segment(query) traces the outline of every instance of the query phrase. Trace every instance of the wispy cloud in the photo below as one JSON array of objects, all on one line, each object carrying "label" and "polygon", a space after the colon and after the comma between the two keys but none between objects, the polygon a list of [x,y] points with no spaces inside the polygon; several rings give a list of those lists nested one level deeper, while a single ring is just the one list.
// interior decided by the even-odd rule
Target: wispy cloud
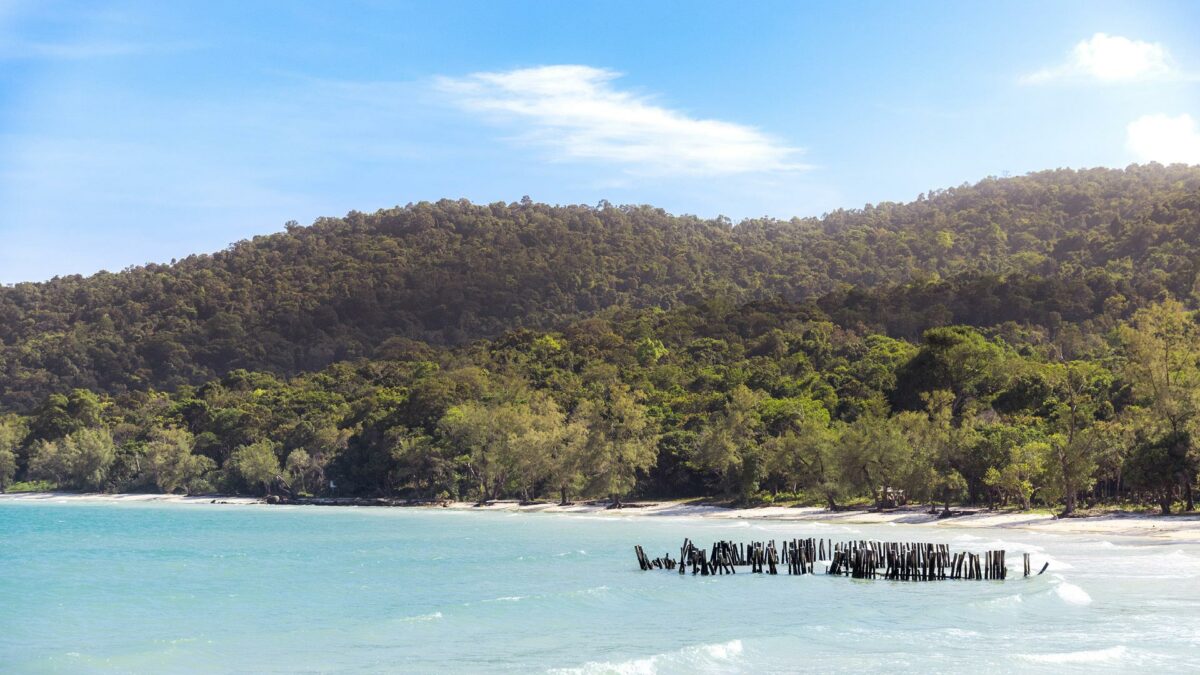
[{"label": "wispy cloud", "polygon": [[0,59],[11,60],[83,60],[113,57],[134,56],[154,53],[175,52],[195,49],[199,45],[192,43],[158,43],[123,41],[89,41],[67,42],[4,40],[0,38]]},{"label": "wispy cloud", "polygon": [[1144,115],[1127,126],[1127,149],[1141,161],[1155,161],[1166,164],[1175,163],[1200,164],[1200,131],[1195,120],[1189,114],[1182,114],[1174,117],[1163,114]]},{"label": "wispy cloud", "polygon": [[744,173],[795,171],[809,168],[794,159],[801,151],[780,142],[753,127],[725,121],[698,118],[654,104],[641,96],[614,88],[613,83],[620,75],[614,71],[581,65],[554,65],[498,72],[479,72],[460,78],[438,77],[436,87],[465,109],[508,122],[522,122],[530,126],[518,139],[549,149],[555,159],[601,161],[616,164],[633,174],[670,175],[723,175]]},{"label": "wispy cloud", "polygon": [[1061,81],[1088,81],[1104,83],[1124,83],[1160,79],[1171,79],[1180,75],[1173,63],[1167,50],[1161,43],[1135,40],[1120,36],[1096,33],[1089,39],[1081,41],[1075,45],[1065,63],[1023,76],[1020,81],[1025,84],[1042,84]]}]

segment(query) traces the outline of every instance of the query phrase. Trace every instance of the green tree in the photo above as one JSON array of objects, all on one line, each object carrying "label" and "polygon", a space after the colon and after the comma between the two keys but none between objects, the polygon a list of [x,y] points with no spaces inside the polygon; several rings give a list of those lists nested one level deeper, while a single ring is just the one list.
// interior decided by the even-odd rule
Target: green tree
[{"label": "green tree", "polygon": [[1177,301],[1170,299],[1139,311],[1134,317],[1133,323],[1121,330],[1126,352],[1125,376],[1133,383],[1135,392],[1153,415],[1156,439],[1145,439],[1140,443],[1136,463],[1138,476],[1160,475],[1167,467],[1155,471],[1144,464],[1153,456],[1159,456],[1166,460],[1184,494],[1187,510],[1194,510],[1193,485],[1200,462],[1193,439],[1198,429],[1197,412],[1200,408],[1200,332],[1194,314],[1188,311]]},{"label": "green tree", "polygon": [[700,436],[697,459],[700,466],[716,472],[721,478],[724,492],[743,501],[753,496],[766,472],[767,467],[759,436],[762,429],[762,422],[757,409],[762,397],[743,385],[738,385],[731,393],[722,412],[716,416]]},{"label": "green tree", "polygon": [[1035,491],[1035,479],[1044,472],[1043,459],[1052,456],[1052,448],[1046,442],[1031,442],[1023,444],[1010,446],[1008,462],[1003,468],[989,467],[984,480],[986,484],[1019,504],[1022,510],[1031,509],[1031,499]]},{"label": "green tree", "polygon": [[392,442],[391,455],[396,464],[396,479],[398,484],[413,489],[420,495],[429,497],[457,495],[457,467],[454,457],[448,455],[443,447],[435,442],[433,438],[421,432],[401,427],[396,427],[389,431],[388,435]]},{"label": "green tree", "polygon": [[767,473],[777,482],[787,486],[793,493],[803,489],[813,491],[821,496],[831,510],[835,509],[840,490],[834,458],[836,437],[829,412],[821,403],[810,398],[789,398],[785,399],[768,399],[759,404],[760,415],[768,437],[763,444]]},{"label": "green tree", "polygon": [[900,407],[915,410],[924,407],[924,396],[938,389],[951,392],[951,412],[954,417],[962,416],[968,406],[985,404],[1002,389],[1009,375],[1006,365],[1007,355],[1000,345],[987,339],[975,329],[963,326],[933,328],[925,332],[920,350],[899,372],[894,399]]},{"label": "green tree", "polygon": [[78,427],[67,411],[68,399],[64,394],[55,393],[48,396],[34,412],[31,422],[30,435],[31,440],[56,440],[74,431]]},{"label": "green tree", "polygon": [[1126,473],[1130,482],[1136,487],[1145,490],[1154,495],[1159,504],[1162,515],[1170,514],[1181,474],[1188,471],[1194,471],[1190,457],[1192,443],[1187,431],[1164,435],[1154,433],[1141,435],[1126,463]]},{"label": "green tree", "polygon": [[30,478],[36,480],[46,480],[60,488],[69,488],[73,478],[72,465],[72,459],[63,449],[63,445],[57,440],[40,440],[35,442],[30,452],[27,473]]},{"label": "green tree", "polygon": [[142,450],[142,468],[144,475],[150,479],[159,490],[165,493],[173,493],[179,490],[190,492],[196,489],[206,487],[203,476],[216,468],[213,459],[193,453],[194,443],[194,436],[185,429],[174,428],[156,429]]},{"label": "green tree", "polygon": [[1057,401],[1052,410],[1050,424],[1052,431],[1047,440],[1048,455],[1044,460],[1052,495],[1061,500],[1064,506],[1063,515],[1071,515],[1075,510],[1079,494],[1090,489],[1094,480],[1097,456],[1106,445],[1114,441],[1115,425],[1097,423],[1097,416],[1108,404],[1103,398],[1107,385],[1107,373],[1097,365],[1083,362],[1072,362],[1056,368],[1053,372]]},{"label": "green tree", "polygon": [[540,484],[550,477],[553,454],[564,433],[565,417],[551,398],[543,393],[519,388],[486,402],[470,401],[450,409],[439,425],[443,435],[460,453],[467,468],[478,484],[481,500],[497,499],[502,496],[512,482],[525,500],[535,497]]},{"label": "green tree", "polygon": [[584,451],[588,459],[585,471],[589,478],[589,490],[609,497],[614,505],[620,505],[620,498],[634,488],[638,473],[647,471],[655,465],[658,433],[646,410],[625,387],[609,386],[600,398],[591,398],[581,401],[572,417],[587,429]]},{"label": "green tree", "polygon": [[635,350],[636,356],[638,363],[644,367],[652,366],[656,364],[663,358],[669,354],[669,350],[665,347],[661,341],[657,339],[646,337],[637,342]]},{"label": "green tree", "polygon": [[81,429],[55,441],[39,441],[35,446],[29,462],[29,473],[32,478],[50,480],[60,487],[98,491],[105,489],[109,471],[116,458],[116,449],[110,432],[104,429]]},{"label": "green tree", "polygon": [[899,423],[877,412],[872,412],[862,416],[843,428],[838,443],[838,456],[841,477],[850,488],[871,495],[876,507],[880,509],[885,489],[900,485],[905,474],[912,466],[912,449]]},{"label": "green tree", "polygon": [[273,442],[263,440],[238,447],[232,454],[227,464],[226,468],[241,485],[255,493],[270,494],[270,487],[275,477],[282,472]]},{"label": "green tree", "polygon": [[313,480],[314,470],[314,462],[308,452],[301,448],[296,448],[289,453],[285,461],[284,468],[287,474],[292,488],[303,494],[311,494],[312,485],[320,485],[320,482]]},{"label": "green tree", "polygon": [[18,467],[17,456],[17,451],[26,432],[20,420],[14,416],[0,416],[0,492],[4,492],[12,484]]},{"label": "green tree", "polygon": [[949,514],[951,500],[960,496],[967,486],[960,469],[966,462],[978,439],[973,418],[968,413],[956,420],[954,416],[955,395],[950,390],[938,390],[925,394],[926,410],[924,414],[902,414],[896,421],[904,427],[914,454],[914,479],[927,481],[924,491],[931,497],[943,503],[943,512]]},{"label": "green tree", "polygon": [[1133,384],[1138,395],[1148,402],[1151,409],[1171,433],[1184,431],[1197,413],[1198,396],[1200,392],[1200,329],[1192,312],[1187,312],[1177,300],[1167,300],[1139,311],[1134,317],[1132,325],[1125,326],[1121,333],[1125,345],[1126,357],[1125,375]]}]

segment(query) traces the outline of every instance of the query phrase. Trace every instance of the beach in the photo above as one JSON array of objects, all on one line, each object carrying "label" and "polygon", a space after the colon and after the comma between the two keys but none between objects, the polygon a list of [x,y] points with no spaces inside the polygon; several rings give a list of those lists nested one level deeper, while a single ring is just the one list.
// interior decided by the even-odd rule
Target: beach
[{"label": "beach", "polygon": [[[1018,530],[1062,534],[1131,537],[1142,537],[1163,542],[1200,543],[1200,513],[1163,516],[1145,513],[1119,512],[1063,518],[1048,513],[1004,510],[989,511],[981,507],[951,511],[957,515],[944,518],[930,511],[929,506],[912,506],[882,511],[855,509],[832,511],[823,508],[774,506],[733,508],[670,500],[629,502],[621,508],[609,508],[606,503],[584,502],[565,505],[549,502],[524,503],[514,500],[498,500],[484,505],[460,501],[394,507],[425,509],[450,509],[462,511],[558,514],[616,518],[661,518],[682,517],[721,520],[769,521],[854,525],[918,525],[935,528],[985,530]],[[0,494],[0,502],[70,502],[157,503],[205,506],[267,504],[261,498],[223,495],[192,496],[149,493],[114,494],[94,493],[36,492]]]}]

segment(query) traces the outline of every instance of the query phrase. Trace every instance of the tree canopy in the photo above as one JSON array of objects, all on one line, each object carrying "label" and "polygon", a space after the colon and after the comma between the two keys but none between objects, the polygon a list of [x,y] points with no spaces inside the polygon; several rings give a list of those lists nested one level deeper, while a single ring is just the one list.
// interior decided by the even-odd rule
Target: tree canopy
[{"label": "tree canopy", "polygon": [[853,500],[883,506],[899,491],[945,510],[956,503],[1054,506],[1066,511],[1124,499],[1190,509],[1199,460],[1200,338],[1196,314],[1200,169],[1151,165],[1123,170],[1053,171],[941,191],[904,205],[885,204],[793,221],[707,221],[644,207],[552,207],[528,202],[488,205],[442,202],[326,220],[178,263],[0,289],[0,490],[35,481],[70,489],[266,493],[285,484],[300,494],[544,499],[714,496],[739,503],[791,500],[837,507]]}]

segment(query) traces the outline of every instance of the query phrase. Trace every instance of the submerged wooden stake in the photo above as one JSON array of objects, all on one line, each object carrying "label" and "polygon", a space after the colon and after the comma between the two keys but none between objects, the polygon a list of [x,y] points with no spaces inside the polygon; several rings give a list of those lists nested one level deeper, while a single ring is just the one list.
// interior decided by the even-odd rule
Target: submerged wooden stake
[{"label": "submerged wooden stake", "polygon": [[[685,575],[690,564],[692,574],[702,576],[736,574],[738,566],[749,567],[752,573],[778,575],[778,565],[784,565],[789,576],[816,574],[816,561],[827,560],[826,573],[860,579],[884,579],[896,581],[929,581],[953,579],[980,580],[1003,580],[1007,578],[1006,550],[987,551],[982,553],[954,552],[946,544],[869,541],[836,542],[824,539],[800,539],[741,542],[716,541],[707,549],[697,548],[689,538],[683,541],[678,562],[666,555],[651,560],[640,545],[634,547],[640,569],[644,571],[655,569],[674,570],[678,566],[678,574]],[[1030,577],[1032,568],[1029,553],[1023,553],[1023,576]],[[1045,573],[1048,562],[1039,573]]]}]

